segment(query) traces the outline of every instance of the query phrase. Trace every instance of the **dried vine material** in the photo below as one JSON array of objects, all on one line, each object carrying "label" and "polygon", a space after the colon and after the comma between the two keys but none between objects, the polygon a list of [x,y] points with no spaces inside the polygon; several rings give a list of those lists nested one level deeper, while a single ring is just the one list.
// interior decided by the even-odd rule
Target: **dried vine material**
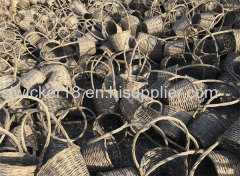
[{"label": "dried vine material", "polygon": [[129,167],[125,168],[117,169],[106,172],[101,172],[96,175],[99,176],[117,176],[121,175],[132,176],[139,176],[139,174],[137,170],[135,168],[131,167]]},{"label": "dried vine material", "polygon": [[113,47],[116,52],[117,52],[129,49],[131,46],[131,32],[132,31],[129,30],[125,31],[113,34],[114,35],[109,36],[109,38],[108,38]]},{"label": "dried vine material", "polygon": [[93,102],[98,115],[111,111],[114,112],[118,112],[119,110],[119,97],[116,91],[112,89],[113,90],[96,90],[96,93],[93,99]]},{"label": "dried vine material", "polygon": [[194,15],[192,19],[192,23],[195,24],[197,24],[204,28],[209,30],[213,29],[216,18],[215,14],[213,13],[198,13]]},{"label": "dried vine material", "polygon": [[22,74],[20,79],[21,81],[21,86],[28,90],[30,90],[35,87],[38,86],[42,85],[44,82],[46,78],[45,77],[40,71],[36,69],[33,69],[28,72],[23,74]]},{"label": "dried vine material", "polygon": [[69,4],[70,8],[75,14],[84,16],[85,14],[89,14],[88,10],[87,9],[83,3],[81,1],[77,0],[73,0],[70,4],[70,6]]},{"label": "dried vine material", "polygon": [[190,133],[196,138],[199,143],[200,146],[204,148],[206,148],[210,146],[215,143],[217,138],[223,134],[226,129],[225,124],[224,126],[225,121],[224,120],[218,113],[213,110],[209,111],[202,112],[198,114],[197,115],[195,119],[189,124],[188,128]]},{"label": "dried vine material", "polygon": [[132,36],[136,36],[137,35],[137,31],[140,21],[136,16],[130,15],[129,14],[128,18],[126,18],[122,19],[121,24],[121,25],[123,29],[123,30],[127,30],[129,29],[131,30],[131,34]]},{"label": "dried vine material", "polygon": [[[219,98],[219,102],[224,103],[222,102],[227,102],[235,100],[240,96],[238,92],[236,92],[236,89],[228,85],[219,83],[215,83],[210,86],[211,90],[216,90],[218,94],[227,94],[231,96],[227,96],[221,97]],[[228,73],[224,73],[219,77],[219,81],[220,80],[224,82],[235,86],[239,85],[239,81],[235,81],[237,80],[233,78],[235,77],[230,76],[232,75]]]},{"label": "dried vine material", "polygon": [[[240,162],[238,158],[234,155],[226,151],[220,150],[214,150],[210,152],[206,157],[199,165],[195,172],[195,175],[217,175],[222,176],[227,175],[231,176],[238,175],[240,174]],[[191,156],[190,163],[190,164],[194,162],[194,156]]]},{"label": "dried vine material", "polygon": [[93,41],[82,38],[78,40],[79,54],[80,57],[87,55],[94,55],[96,52],[96,43]]},{"label": "dried vine material", "polygon": [[[13,97],[11,98],[15,97],[17,98],[20,88],[20,79],[18,77],[10,76],[12,75],[8,75],[0,77],[0,97],[4,99],[7,99]],[[7,103],[10,105],[11,105],[16,102],[14,101],[16,100],[11,100],[11,101]]]},{"label": "dried vine material", "polygon": [[185,52],[186,43],[184,39],[177,39],[179,40],[167,41],[166,42],[164,48],[164,55],[167,56],[175,55],[181,53]]},{"label": "dried vine material", "polygon": [[240,158],[240,151],[239,153],[240,145],[240,134],[239,136],[240,127],[239,123],[240,119],[239,118],[218,138],[218,140],[220,143],[220,147],[224,149],[226,151],[228,151],[234,154],[239,158]]},{"label": "dried vine material", "polygon": [[163,50],[162,52],[163,45],[162,41],[158,40],[156,36],[151,35],[143,33],[139,33],[138,35],[137,42],[139,42],[139,44],[138,46],[140,50],[141,51],[145,54],[149,54],[149,58],[154,60],[156,61],[160,60],[163,55]]},{"label": "dried vine material", "polygon": [[[98,137],[110,132],[117,129],[122,126],[124,125],[124,120],[122,116],[121,115],[110,111],[110,112],[105,113],[98,116],[94,122],[93,125],[93,132],[95,137]],[[123,139],[125,136],[125,130],[123,130],[116,134],[114,134],[114,136],[118,141]]]},{"label": "dried vine material", "polygon": [[61,148],[59,152],[59,149],[58,152],[49,159],[40,169],[37,174],[37,176],[41,176],[48,175],[52,176],[57,175],[77,175],[90,176],[83,157],[80,151],[80,148],[76,146],[71,146],[69,147]]},{"label": "dried vine material", "polygon": [[164,29],[163,24],[162,16],[161,15],[157,15],[153,17],[144,21],[142,25],[142,31],[145,33],[157,36],[160,36],[162,33]]},{"label": "dried vine material", "polygon": [[[35,153],[38,149],[38,144],[35,131],[34,130],[33,128],[28,125],[24,125],[23,139],[22,140],[21,133],[21,126],[19,126],[15,127],[12,131],[12,134],[15,135],[17,140],[20,141],[21,141],[24,139],[25,144],[28,148],[32,148],[32,149]],[[13,139],[8,139],[5,144],[4,147],[12,147],[16,148],[17,147],[15,143],[11,140]],[[20,142],[22,143],[24,142]]]},{"label": "dried vine material", "polygon": [[[175,150],[168,148],[161,147],[157,147],[148,151],[143,157],[141,161],[140,169],[141,171],[141,175],[145,175],[151,168],[154,164],[158,162],[176,154],[177,153]],[[182,158],[178,158],[165,164],[159,167],[149,175],[163,175],[165,174],[173,176],[174,175],[186,175],[187,173],[187,169],[185,164],[184,163],[184,159]]]},{"label": "dried vine material", "polygon": [[[180,141],[180,140],[183,135],[182,131],[178,128],[176,126],[180,124],[178,124],[173,122],[167,121],[161,121],[156,123],[156,125],[160,127],[163,131],[165,134],[165,135],[169,137],[175,141]],[[165,116],[169,116],[174,117],[179,120],[183,122],[186,126],[189,123],[192,118],[192,117],[190,114],[183,110],[175,107],[168,106],[164,105],[163,108],[161,115]]]},{"label": "dried vine material", "polygon": [[106,138],[95,143],[83,146],[82,151],[83,156],[85,160],[89,172],[94,173],[107,171],[115,168],[121,166],[121,160],[120,156],[121,156],[119,148],[114,137],[109,137],[111,138]]},{"label": "dried vine material", "polygon": [[188,16],[183,16],[180,20],[176,21],[176,23],[172,26],[174,27],[172,27],[177,36],[182,37],[193,35],[195,32],[196,34],[196,30],[191,26],[190,28],[189,24],[190,26],[190,22],[188,18],[186,17]]},{"label": "dried vine material", "polygon": [[[200,105],[200,104],[204,102],[205,98],[204,96],[200,96],[200,91],[204,92],[208,87],[205,83],[195,83],[193,82],[197,80],[190,77],[183,77],[179,76],[180,80],[178,80],[178,76],[168,79],[164,84],[166,91],[167,95],[163,95],[166,96],[163,98],[167,97],[165,101],[168,105],[182,109],[188,112],[191,111],[196,110]],[[175,90],[177,94],[171,95],[171,94],[170,90]]]}]

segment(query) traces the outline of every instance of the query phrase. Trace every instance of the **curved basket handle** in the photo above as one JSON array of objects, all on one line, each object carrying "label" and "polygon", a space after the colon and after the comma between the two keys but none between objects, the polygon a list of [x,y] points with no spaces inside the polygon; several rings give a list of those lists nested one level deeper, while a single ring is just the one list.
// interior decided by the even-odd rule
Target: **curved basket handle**
[{"label": "curved basket handle", "polygon": [[18,148],[19,152],[23,152],[23,149],[16,137],[10,132],[7,130],[1,127],[0,128],[0,132],[1,132],[8,136],[14,141]]},{"label": "curved basket handle", "polygon": [[181,127],[183,128],[186,135],[186,144],[186,148],[188,152],[190,145],[190,140],[192,140],[198,150],[199,146],[196,140],[189,132],[185,124],[181,121],[173,117],[169,116],[159,116],[159,117],[153,120],[147,124],[143,126],[144,127],[140,130],[138,132],[135,136],[133,140],[132,149],[132,154],[135,165],[139,170],[142,176],[143,174],[144,176],[142,169],[141,169],[139,164],[136,158],[136,150],[135,152],[136,144],[137,140],[141,133],[142,133],[148,130],[151,126],[155,124],[156,122],[165,120],[169,121],[173,121],[180,124]]},{"label": "curved basket handle", "polygon": [[[225,95],[230,96],[227,94],[220,94],[211,98],[207,103],[207,104],[202,106],[205,110],[208,107],[215,107],[226,106],[235,104],[239,102],[240,102],[240,91],[237,86],[231,84],[220,80],[214,80],[208,79],[210,80],[202,80],[194,81],[194,83],[221,83],[231,87],[234,89],[235,89],[239,96],[238,99],[234,100],[230,102],[215,104],[208,104],[211,102],[215,99],[221,96]],[[201,105],[200,106],[201,108]]]}]

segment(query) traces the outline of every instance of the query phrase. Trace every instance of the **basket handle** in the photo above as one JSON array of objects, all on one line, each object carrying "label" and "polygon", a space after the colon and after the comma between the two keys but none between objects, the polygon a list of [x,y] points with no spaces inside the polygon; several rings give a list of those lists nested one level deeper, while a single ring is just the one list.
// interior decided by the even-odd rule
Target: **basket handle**
[{"label": "basket handle", "polygon": [[0,132],[1,132],[10,137],[15,143],[16,144],[19,151],[20,152],[22,153],[23,151],[23,149],[16,137],[10,132],[7,130],[1,127],[0,128]]},{"label": "basket handle", "polygon": [[181,127],[183,128],[186,135],[186,142],[187,140],[186,149],[188,152],[190,145],[190,141],[192,140],[198,150],[199,146],[196,140],[189,132],[185,124],[181,121],[173,117],[169,116],[159,116],[159,117],[155,119],[148,123],[149,124],[144,125],[142,129],[138,131],[133,140],[132,149],[132,155],[136,168],[138,168],[142,176],[143,174],[144,176],[142,169],[141,169],[136,157],[136,150],[135,152],[136,144],[137,140],[141,133],[144,133],[146,131],[153,125],[157,122],[165,120],[169,121],[173,121],[180,124]]},{"label": "basket handle", "polygon": [[[227,94],[220,94],[211,98],[206,105],[204,105],[202,106],[205,110],[208,107],[215,107],[226,106],[235,104],[239,102],[240,102],[240,91],[237,86],[231,84],[220,80],[214,80],[208,79],[210,80],[202,80],[194,81],[194,83],[221,83],[231,87],[234,89],[235,89],[239,96],[239,98],[230,102],[225,103],[213,104],[208,104],[211,102],[215,99],[221,96],[225,95]],[[228,94],[227,96],[229,96]],[[201,105],[199,106],[201,107]]]}]

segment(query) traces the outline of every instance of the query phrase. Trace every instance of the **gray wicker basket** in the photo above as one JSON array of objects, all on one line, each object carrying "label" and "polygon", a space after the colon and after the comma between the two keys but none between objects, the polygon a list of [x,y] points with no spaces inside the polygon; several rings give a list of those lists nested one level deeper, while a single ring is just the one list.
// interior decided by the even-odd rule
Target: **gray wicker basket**
[{"label": "gray wicker basket", "polygon": [[160,36],[162,33],[164,28],[163,27],[163,22],[162,17],[161,15],[157,15],[153,17],[144,21],[142,24],[142,31],[145,33],[153,35]]},{"label": "gray wicker basket", "polygon": [[185,52],[185,40],[183,39],[177,39],[179,40],[170,41],[166,41],[164,49],[164,55],[167,56],[175,55],[181,53]]},{"label": "gray wicker basket", "polygon": [[[192,116],[188,113],[185,111],[181,109],[179,109],[175,107],[168,106],[164,105],[166,106],[163,106],[163,110],[161,114],[161,115],[165,116],[169,116],[174,117],[179,120],[181,120],[186,126],[189,123],[192,118]],[[172,124],[168,121],[161,121],[156,123],[156,125],[160,127],[166,135],[170,137],[176,141],[180,141],[181,138],[183,133],[182,132],[181,130],[174,125]]]},{"label": "gray wicker basket", "polygon": [[189,125],[188,128],[190,133],[196,138],[199,143],[199,145],[203,147],[204,148],[206,148],[213,144],[216,140],[219,137],[223,134],[226,129],[225,121],[222,116],[220,116],[217,112],[213,110],[210,110],[197,114],[196,120],[195,118]]},{"label": "gray wicker basket", "polygon": [[55,155],[44,164],[40,169],[37,174],[39,176],[43,176],[48,175],[52,176],[59,175],[77,175],[90,176],[83,157],[80,151],[80,148],[78,147],[69,147],[64,149]]},{"label": "gray wicker basket", "polygon": [[92,144],[83,146],[82,151],[83,156],[85,160],[87,167],[91,173],[95,173],[100,172],[107,171],[115,168],[121,166],[121,157],[120,151],[116,142],[114,138],[112,136],[111,138],[107,138]]},{"label": "gray wicker basket", "polygon": [[152,35],[143,33],[142,32],[138,34],[137,42],[140,42],[138,46],[140,50],[141,51],[145,54],[148,54],[151,59],[156,60],[160,60],[163,54],[163,45],[161,41],[157,39],[157,37]]}]

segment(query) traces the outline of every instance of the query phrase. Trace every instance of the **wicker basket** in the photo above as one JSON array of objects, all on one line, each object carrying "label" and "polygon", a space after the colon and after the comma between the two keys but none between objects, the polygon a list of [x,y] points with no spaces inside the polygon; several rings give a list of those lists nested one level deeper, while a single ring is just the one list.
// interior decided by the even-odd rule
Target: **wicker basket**
[{"label": "wicker basket", "polygon": [[80,2],[82,1],[74,0],[69,4],[71,5],[69,5],[71,9],[75,14],[80,15],[84,15],[89,13],[83,3]]},{"label": "wicker basket", "polygon": [[129,29],[131,30],[131,34],[132,36],[136,36],[138,27],[140,22],[138,18],[136,16],[130,15],[129,14],[128,18],[126,18],[122,19],[121,24],[121,25],[124,31],[125,30],[129,30]]},{"label": "wicker basket", "polygon": [[113,169],[116,167],[122,166],[121,165],[121,160],[120,156],[121,156],[119,149],[115,140],[112,136],[111,138],[104,139],[95,143],[88,145],[83,146],[82,151],[83,156],[85,160],[87,167],[91,173],[95,173],[109,170]]},{"label": "wicker basket", "polygon": [[[215,83],[211,85],[210,89],[213,90],[217,90],[217,93],[220,94],[228,94],[232,96],[227,96],[219,97],[219,102],[227,102],[235,100],[240,96],[236,89],[228,85],[219,83]],[[223,73],[219,78],[219,80],[223,81],[229,84],[237,86],[239,83],[228,73]]]},{"label": "wicker basket", "polygon": [[30,176],[34,176],[35,171],[37,167],[37,162],[36,158],[28,154],[26,154],[18,152],[3,152],[5,153],[0,153],[0,165],[1,175],[4,176],[12,176],[16,175],[21,176],[26,176],[26,175]]},{"label": "wicker basket", "polygon": [[125,31],[114,34],[110,36],[109,35],[109,40],[113,47],[116,52],[117,52],[129,49],[131,45],[131,32],[132,31],[128,30],[126,31]]},{"label": "wicker basket", "polygon": [[83,157],[80,151],[80,148],[78,147],[69,147],[62,150],[55,155],[50,159],[42,166],[37,174],[39,176],[43,176],[47,175],[51,176],[60,175],[77,175],[90,176]]},{"label": "wicker basket", "polygon": [[93,99],[93,102],[98,115],[111,111],[114,112],[118,112],[119,110],[119,98],[117,93],[112,90],[97,90],[95,95]]},{"label": "wicker basket", "polygon": [[[24,139],[26,147],[31,148],[32,148],[33,151],[37,151],[38,149],[38,144],[35,132],[32,129],[29,125],[24,125],[23,129],[24,133],[23,139]],[[19,126],[15,127],[12,131],[12,134],[16,136],[16,138],[18,141],[22,141],[23,144],[23,142],[21,136],[21,126]],[[15,148],[17,147],[15,143],[14,143],[12,139],[8,139],[6,142],[5,147],[11,147],[9,148],[13,147]]]},{"label": "wicker basket", "polygon": [[139,175],[138,171],[134,168],[130,167],[126,168],[123,168],[110,171],[106,172],[101,172],[96,175],[99,176],[121,176],[119,175],[124,176],[139,176]]},{"label": "wicker basket", "polygon": [[21,86],[28,90],[30,90],[35,87],[40,86],[43,84],[46,78],[44,76],[40,71],[36,69],[33,69],[28,72],[24,74],[22,74],[20,80],[21,78]]},{"label": "wicker basket", "polygon": [[121,26],[120,26],[113,21],[107,21],[104,27],[105,27],[105,29],[108,36],[113,35],[117,33],[121,33],[122,31],[122,30]]},{"label": "wicker basket", "polygon": [[139,92],[136,91],[131,93],[134,93],[132,94],[128,98],[124,97],[121,99],[120,106],[121,112],[122,112],[125,119],[130,122],[138,122],[138,124],[133,126],[132,129],[135,132],[142,128],[145,124],[149,122],[155,118],[158,117],[162,109],[162,106],[160,102],[152,100],[151,98]]},{"label": "wicker basket", "polygon": [[128,78],[128,74],[120,74],[119,78],[121,89],[123,90],[127,89],[132,90],[139,90],[147,86],[147,80],[145,78],[139,77],[132,75],[129,77]]},{"label": "wicker basket", "polygon": [[221,116],[218,115],[216,111],[210,110],[212,111],[207,111],[197,114],[197,118],[192,121],[189,125],[188,128],[190,133],[196,138],[199,143],[199,145],[203,147],[204,148],[206,148],[213,144],[216,140],[226,129],[225,124],[224,126],[224,121]]},{"label": "wicker basket", "polygon": [[193,16],[192,21],[193,24],[197,24],[204,28],[204,29],[208,29],[209,30],[213,28],[214,27],[213,23],[214,24],[216,17],[213,13],[211,13],[207,12],[209,13],[204,13],[196,14]]},{"label": "wicker basket", "polygon": [[167,56],[175,55],[181,53],[185,52],[185,40],[183,39],[180,39],[172,41],[167,41],[165,44],[164,51],[164,55]]},{"label": "wicker basket", "polygon": [[[165,116],[169,116],[174,117],[179,120],[183,122],[186,126],[189,123],[192,118],[192,116],[188,113],[185,111],[181,109],[179,109],[175,107],[167,106],[163,106],[163,110],[161,114],[161,115]],[[166,135],[170,137],[175,141],[180,141],[181,138],[183,133],[182,132],[181,130],[174,125],[172,124],[168,121],[161,121],[156,123],[163,131]],[[178,125],[177,122],[176,125]]]},{"label": "wicker basket", "polygon": [[233,123],[219,138],[218,140],[220,143],[221,148],[232,153],[240,159],[240,137],[239,133],[240,129],[240,119],[239,119]]},{"label": "wicker basket", "polygon": [[39,34],[32,31],[28,31],[24,33],[23,36],[24,37],[26,41],[28,41],[30,45],[37,46],[37,44],[43,40],[41,36]]},{"label": "wicker basket", "polygon": [[98,137],[114,130],[122,126],[123,124],[123,117],[119,114],[112,112],[106,112],[106,113],[99,115],[94,122],[93,126],[93,130],[95,137]]},{"label": "wicker basket", "polygon": [[140,50],[141,51],[145,54],[149,54],[149,57],[154,60],[157,61],[159,61],[161,58],[163,54],[163,45],[161,41],[157,39],[157,37],[155,36],[143,33],[139,33],[138,36],[137,41],[139,41],[140,42],[138,46]]},{"label": "wicker basket", "polygon": [[225,151],[219,150],[220,151],[215,150],[217,151],[211,151],[208,155],[200,164],[196,170],[195,175],[208,175],[227,176],[225,175],[232,176],[239,175],[240,173],[240,161],[233,155]]},{"label": "wicker basket", "polygon": [[[196,110],[203,101],[204,103],[205,97],[196,96],[196,93],[200,93],[198,91],[200,90],[204,91],[203,92],[207,89],[207,85],[204,83],[192,83],[196,80],[188,76],[188,79],[185,79],[170,83],[172,82],[166,81],[164,84],[167,93],[164,98],[167,97],[166,100],[165,100],[168,105],[182,109],[188,112],[191,111]],[[171,94],[170,90],[176,90],[176,94],[172,95],[174,96],[168,96]],[[197,91],[193,91],[195,90],[199,90]]]},{"label": "wicker basket", "polygon": [[[64,110],[66,110],[71,107],[72,101],[72,97],[64,91],[62,92],[59,91],[57,94],[56,91],[53,95],[53,93],[50,93],[50,95],[46,95],[42,97],[39,97],[45,104],[48,108],[48,111],[52,114],[56,115],[56,116],[61,114]],[[50,90],[45,91],[47,92]],[[52,91],[51,89],[50,91]]]},{"label": "wicker basket", "polygon": [[[158,147],[148,151],[142,158],[140,167],[143,175],[144,175],[150,170],[152,166],[165,159],[171,156],[176,154],[177,152],[172,149],[168,148],[164,148]],[[155,171],[150,174],[153,175],[167,175],[171,176],[178,175],[185,175],[187,174],[187,170],[185,165],[184,164],[184,160],[181,158],[177,158],[177,159],[170,161],[156,169]]]},{"label": "wicker basket", "polygon": [[63,85],[64,87],[68,87],[70,90],[72,87],[72,82],[71,77],[68,71],[67,73],[66,70],[59,70],[57,71],[53,71],[48,81],[49,82],[58,82],[58,83]]},{"label": "wicker basket", "polygon": [[[175,73],[176,75],[177,71],[178,65],[174,65],[176,66],[167,67],[169,68],[165,68],[161,71],[164,71],[164,72],[161,72],[153,73],[151,77],[151,74],[150,77],[148,81],[149,81],[149,85],[148,90],[150,90],[150,91],[155,89],[160,90],[162,89],[160,88],[164,86],[165,79],[166,80],[167,80],[174,76],[170,73]],[[163,73],[165,72],[166,72],[167,73]],[[169,75],[168,73],[169,71]]]},{"label": "wicker basket", "polygon": [[189,27],[190,23],[188,18],[186,17],[188,16],[184,16],[174,24],[173,27],[172,27],[177,36],[181,37],[188,36],[194,34],[195,31],[194,30],[192,27]]},{"label": "wicker basket", "polygon": [[142,31],[145,33],[153,35],[160,36],[162,34],[164,27],[162,17],[161,15],[157,15],[153,17],[144,21],[142,24]]},{"label": "wicker basket", "polygon": [[88,40],[82,38],[82,39],[77,40],[79,41],[79,46],[78,44],[79,48],[79,56],[81,57],[87,55],[94,55],[96,52],[96,43],[94,41]]}]

